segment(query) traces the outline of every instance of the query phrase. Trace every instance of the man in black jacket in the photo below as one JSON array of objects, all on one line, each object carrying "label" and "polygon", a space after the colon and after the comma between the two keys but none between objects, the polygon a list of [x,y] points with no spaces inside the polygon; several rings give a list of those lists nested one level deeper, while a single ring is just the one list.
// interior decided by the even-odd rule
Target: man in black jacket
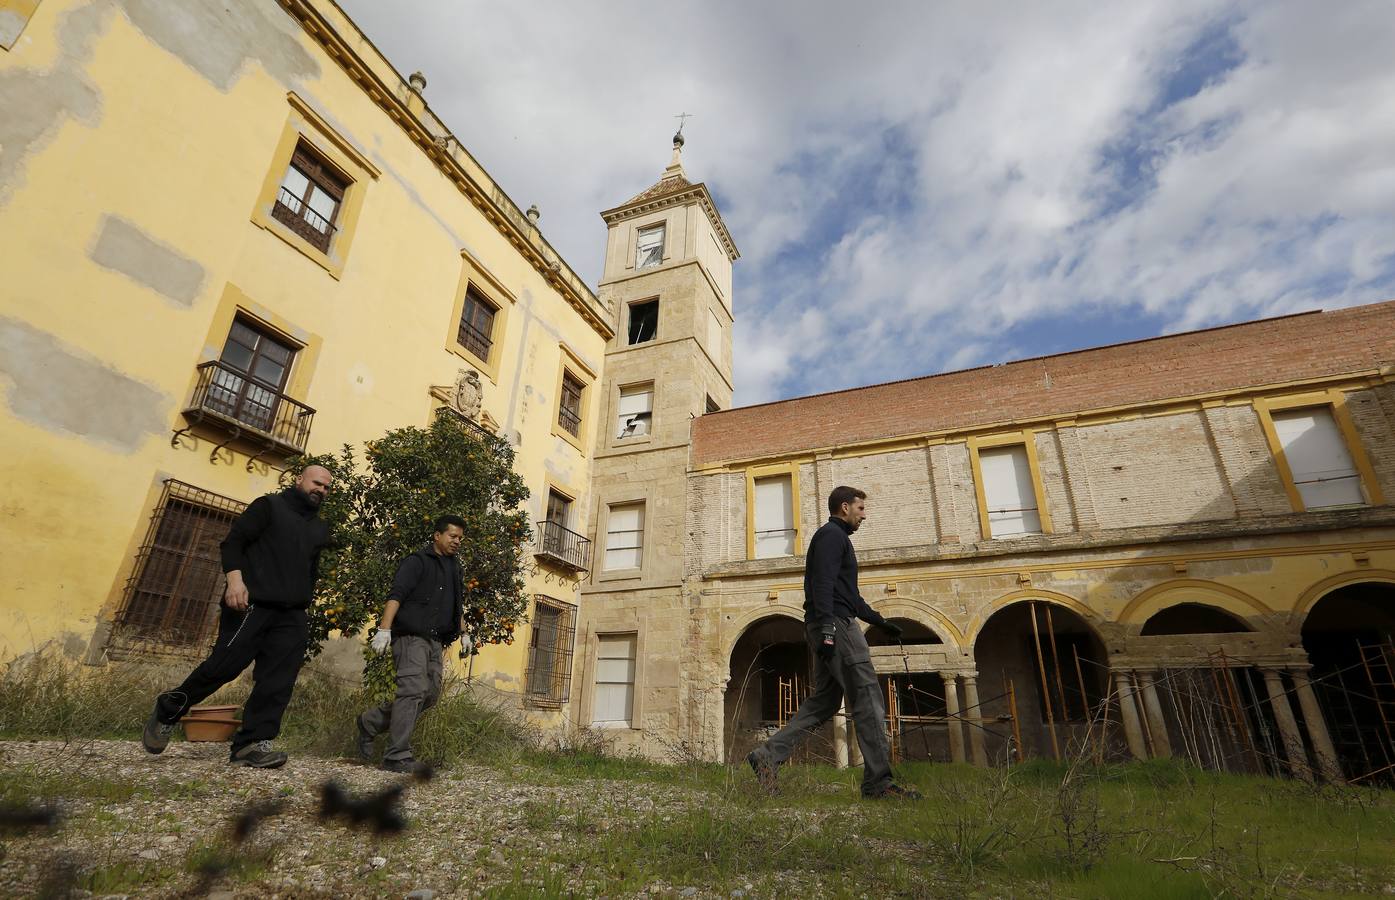
[{"label": "man in black jacket", "polygon": [[849,537],[865,519],[865,492],[841,485],[828,496],[829,519],[814,535],[807,550],[804,589],[806,638],[815,656],[815,689],[784,728],[747,756],[762,787],[771,792],[776,788],[778,766],[789,758],[795,747],[836,713],[845,700],[852,716],[864,763],[863,796],[868,798],[919,799],[919,793],[893,784],[883,702],[865,636],[854,620],[859,618],[899,637],[901,629],[870,608],[858,591],[856,554]]},{"label": "man in black jacket", "polygon": [[211,654],[175,689],[159,694],[141,740],[146,750],[157,754],[166,749],[172,730],[189,707],[202,701],[254,663],[253,689],[245,705],[241,726],[232,738],[230,764],[273,769],[286,763],[287,754],[271,749],[304,658],[308,639],[307,614],[317,577],[319,552],[329,543],[329,527],[317,515],[332,482],[331,472],[314,464],[302,472],[293,487],[255,499],[236,520],[220,548],[227,585],[221,608],[218,635]]},{"label": "man in black jacket", "polygon": [[455,557],[464,534],[465,520],[453,514],[437,518],[431,543],[400,561],[372,647],[379,654],[391,647],[396,670],[396,693],[394,699],[361,713],[357,719],[358,751],[363,761],[371,761],[376,736],[386,731],[390,735],[381,768],[397,772],[413,772],[417,766],[409,741],[420,714],[435,704],[442,690],[444,649],[460,636],[465,642],[465,653],[472,649],[463,629],[462,571]]}]

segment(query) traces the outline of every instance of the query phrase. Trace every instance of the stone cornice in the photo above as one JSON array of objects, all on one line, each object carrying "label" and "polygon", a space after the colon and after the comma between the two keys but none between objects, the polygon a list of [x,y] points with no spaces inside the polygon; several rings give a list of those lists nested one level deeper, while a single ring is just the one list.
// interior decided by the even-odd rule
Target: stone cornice
[{"label": "stone cornice", "polygon": [[[423,106],[421,114],[413,111],[398,95],[411,92],[405,80],[380,53],[376,65],[370,65],[325,16],[320,7],[324,0],[278,0],[279,3],[349,76],[388,117],[398,125],[515,248],[595,331],[608,340],[615,335],[609,323],[609,311],[499,186],[460,143],[451,131]],[[379,72],[380,68],[397,81],[397,89],[390,87]],[[361,46],[373,47],[367,37],[360,32]],[[345,23],[357,29],[345,13],[339,12]],[[426,126],[425,116],[438,128],[435,132]]]},{"label": "stone cornice", "polygon": [[618,220],[673,206],[684,205],[694,201],[702,208],[719,237],[730,260],[734,262],[740,254],[704,182],[699,183],[669,194],[613,208],[600,213],[607,226]]}]

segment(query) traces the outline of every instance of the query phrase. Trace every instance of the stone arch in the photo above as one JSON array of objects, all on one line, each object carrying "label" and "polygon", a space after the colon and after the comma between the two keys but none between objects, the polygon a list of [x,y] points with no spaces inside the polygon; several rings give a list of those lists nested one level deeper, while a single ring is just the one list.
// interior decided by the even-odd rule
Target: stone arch
[{"label": "stone arch", "polygon": [[1238,617],[1244,622],[1255,617],[1271,617],[1275,612],[1259,600],[1235,588],[1214,582],[1195,579],[1175,579],[1151,587],[1136,595],[1121,611],[1116,620],[1119,624],[1131,627],[1141,627],[1149,618],[1168,607],[1188,602],[1214,607]]},{"label": "stone arch", "polygon": [[1003,609],[1015,603],[1036,600],[1063,606],[1081,618],[1095,631],[1096,637],[1100,637],[1100,626],[1106,624],[1098,613],[1074,598],[1054,591],[1037,589],[1024,589],[1011,592],[995,600],[974,619],[966,633],[964,646],[970,647],[974,646],[982,629],[992,617]]},{"label": "stone arch", "polygon": [[786,617],[802,623],[804,612],[802,608],[783,603],[773,603],[749,610],[730,622],[724,623],[723,632],[722,659],[729,659],[738,642],[750,628],[765,619],[773,617]]},{"label": "stone arch", "polygon": [[967,646],[964,635],[947,617],[927,604],[914,599],[899,597],[878,602],[877,609],[886,619],[902,618],[914,621],[935,633],[945,645],[961,652]]},{"label": "stone arch", "polygon": [[1239,633],[1253,633],[1256,629],[1237,614],[1213,605],[1187,600],[1163,607],[1141,623],[1139,634],[1144,637]]},{"label": "stone arch", "polygon": [[723,695],[724,749],[728,762],[740,761],[750,749],[762,742],[797,707],[798,703],[812,688],[812,659],[805,635],[804,622],[787,609],[781,610],[768,606],[742,618],[747,622],[731,645],[724,662],[727,673],[727,684]]},{"label": "stone arch", "polygon": [[1296,625],[1301,625],[1316,604],[1327,595],[1345,586],[1362,583],[1382,583],[1395,585],[1395,571],[1374,569],[1351,571],[1328,577],[1312,585],[1301,594],[1292,611],[1292,619]]}]

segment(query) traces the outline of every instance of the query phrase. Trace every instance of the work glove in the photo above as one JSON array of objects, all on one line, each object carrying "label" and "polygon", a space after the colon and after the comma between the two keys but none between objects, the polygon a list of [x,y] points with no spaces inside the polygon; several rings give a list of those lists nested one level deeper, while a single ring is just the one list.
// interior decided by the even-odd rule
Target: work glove
[{"label": "work glove", "polygon": [[460,636],[460,659],[467,659],[473,649],[474,645],[473,641],[469,634],[463,632]]},{"label": "work glove", "polygon": [[899,641],[902,638],[904,631],[902,627],[888,620],[884,620],[879,626],[892,638]]},{"label": "work glove", "polygon": [[378,653],[382,653],[387,650],[391,643],[391,630],[379,628],[371,641],[371,647],[374,652]]},{"label": "work glove", "polygon": [[835,626],[831,624],[821,626],[821,638],[817,648],[817,653],[820,659],[826,663],[831,662],[835,654]]}]

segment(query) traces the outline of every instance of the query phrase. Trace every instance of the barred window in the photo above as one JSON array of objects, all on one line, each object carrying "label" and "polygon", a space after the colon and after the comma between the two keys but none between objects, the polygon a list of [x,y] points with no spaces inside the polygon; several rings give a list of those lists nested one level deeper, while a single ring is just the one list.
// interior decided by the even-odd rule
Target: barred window
[{"label": "barred window", "polygon": [[245,507],[243,503],[170,478],[165,487],[140,550],[112,628],[107,650],[112,658],[146,655],[198,656],[210,646],[216,633],[217,609],[226,584],[221,567],[219,545]]},{"label": "barred window", "polygon": [[527,700],[542,705],[560,704],[569,700],[576,606],[554,599],[538,595],[535,600],[527,667],[525,678]]}]

